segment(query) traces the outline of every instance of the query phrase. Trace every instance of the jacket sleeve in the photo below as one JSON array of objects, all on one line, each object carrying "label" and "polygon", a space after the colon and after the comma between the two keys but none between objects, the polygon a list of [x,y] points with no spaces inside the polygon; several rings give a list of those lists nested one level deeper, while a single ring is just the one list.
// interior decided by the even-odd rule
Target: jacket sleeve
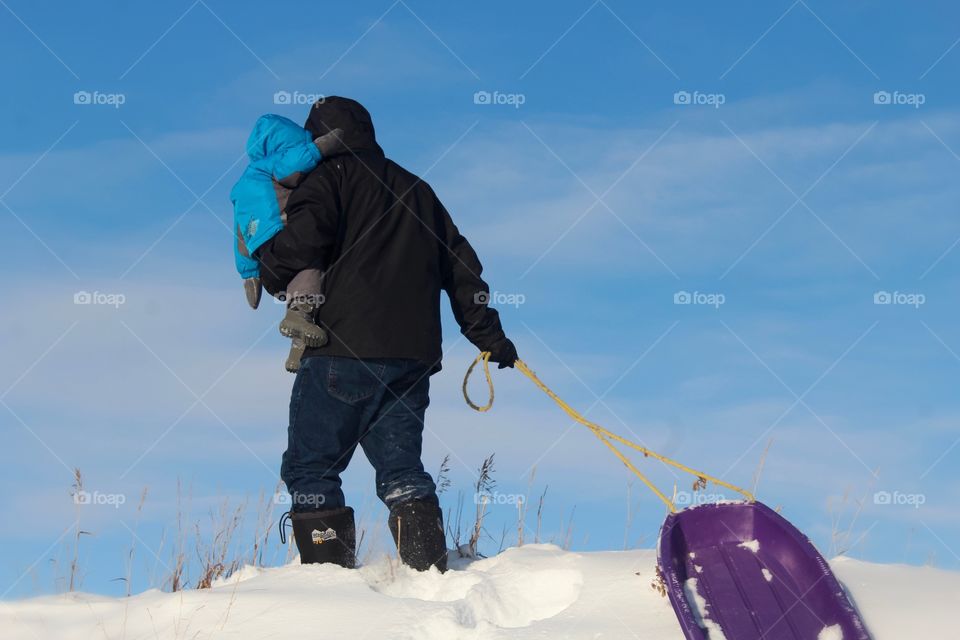
[{"label": "jacket sleeve", "polygon": [[481,351],[487,351],[506,339],[497,310],[489,306],[490,298],[489,285],[481,278],[482,266],[472,246],[459,231],[441,202],[434,196],[440,224],[441,256],[442,287],[448,294],[453,314],[464,336]]},{"label": "jacket sleeve", "polygon": [[337,186],[327,171],[319,168],[291,193],[286,208],[286,225],[271,240],[263,244],[257,252],[263,285],[270,294],[274,295],[285,290],[292,278],[302,270],[313,268],[323,270],[327,268],[337,240],[340,204]]},{"label": "jacket sleeve", "polygon": [[[285,149],[277,154],[274,160],[272,170],[272,178],[278,182],[290,187],[297,186],[297,180],[293,177],[299,174],[305,174],[313,170],[319,163],[322,158],[318,148],[312,142],[308,144],[301,144]],[[289,185],[290,179],[294,178],[293,183]]]}]

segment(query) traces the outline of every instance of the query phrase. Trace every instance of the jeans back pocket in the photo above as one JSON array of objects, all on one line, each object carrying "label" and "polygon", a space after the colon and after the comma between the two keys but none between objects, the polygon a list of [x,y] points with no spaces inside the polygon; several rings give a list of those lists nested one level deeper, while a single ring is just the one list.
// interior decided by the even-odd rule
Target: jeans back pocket
[{"label": "jeans back pocket", "polygon": [[328,371],[327,384],[328,393],[333,397],[343,402],[354,405],[361,403],[371,398],[383,385],[382,379],[386,364],[347,358],[331,358]]}]

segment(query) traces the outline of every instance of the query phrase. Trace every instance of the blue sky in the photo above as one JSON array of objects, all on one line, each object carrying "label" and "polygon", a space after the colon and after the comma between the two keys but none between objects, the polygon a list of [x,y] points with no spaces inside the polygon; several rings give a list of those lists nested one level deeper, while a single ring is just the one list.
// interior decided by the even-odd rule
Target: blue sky
[{"label": "blue sky", "polygon": [[[504,322],[525,360],[566,399],[603,425],[734,482],[749,486],[769,442],[757,494],[786,515],[827,553],[960,569],[958,380],[960,344],[955,293],[960,265],[958,73],[958,10],[950,3],[780,1],[643,5],[621,1],[454,4],[421,2],[285,3],[283,15],[249,2],[38,4],[8,0],[0,8],[6,125],[0,151],[0,214],[5,232],[6,293],[0,318],[3,525],[0,529],[0,589],[8,599],[61,589],[78,527],[85,590],[119,594],[132,547],[133,591],[162,582],[177,538],[178,484],[185,521],[209,532],[209,511],[274,493],[292,378],[282,371],[285,343],[275,331],[282,307],[246,308],[232,264],[228,191],[244,166],[243,143],[257,115],[274,111],[302,121],[309,94],[351,96],[370,108],[387,155],[430,181],[480,255],[493,290],[521,304],[501,306]],[[446,313],[445,370],[434,378],[424,461],[433,472],[450,453],[452,488],[443,501],[454,508],[458,489],[472,507],[471,482],[483,458],[496,451],[498,493],[506,504],[522,494],[534,503],[546,487],[543,538],[564,539],[571,518],[575,550],[653,545],[664,510],[583,428],[574,425],[517,372],[496,372],[497,406],[488,415],[473,414],[459,396],[460,376],[474,355]],[[359,457],[344,482],[376,544],[384,529],[366,461]],[[69,494],[75,467],[103,503],[122,495],[125,504],[75,505]],[[665,490],[689,491],[689,481],[641,459],[640,464]],[[517,528],[514,508],[500,503],[489,514],[492,534]],[[98,301],[123,304],[74,304],[78,292],[99,293]]]}]

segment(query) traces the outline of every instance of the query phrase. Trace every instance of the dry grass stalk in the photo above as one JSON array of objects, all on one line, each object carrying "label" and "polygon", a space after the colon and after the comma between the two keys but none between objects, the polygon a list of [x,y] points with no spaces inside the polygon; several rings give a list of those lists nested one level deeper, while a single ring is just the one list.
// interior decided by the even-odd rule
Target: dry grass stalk
[{"label": "dry grass stalk", "polygon": [[468,544],[469,552],[472,557],[477,557],[479,541],[483,532],[483,523],[489,501],[489,495],[495,487],[496,483],[493,477],[494,467],[494,454],[492,454],[483,461],[475,486],[475,492],[476,512],[471,534]]}]

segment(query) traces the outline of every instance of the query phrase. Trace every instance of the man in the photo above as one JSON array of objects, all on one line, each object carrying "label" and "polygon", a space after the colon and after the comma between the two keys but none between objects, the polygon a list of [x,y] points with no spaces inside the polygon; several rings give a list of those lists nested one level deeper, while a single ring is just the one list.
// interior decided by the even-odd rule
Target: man
[{"label": "man", "polygon": [[446,569],[446,545],[436,486],[421,462],[423,419],[429,400],[429,377],[441,368],[440,292],[445,291],[463,334],[502,368],[514,366],[517,350],[504,333],[497,312],[488,306],[489,288],[481,278],[480,261],[428,184],[383,156],[368,110],[352,99],[330,97],[315,103],[304,127],[316,138],[340,128],[347,153],[323,161],[289,196],[286,227],[257,252],[265,288],[272,294],[283,291],[295,274],[308,268],[323,271],[322,305],[295,302],[296,309],[325,329],[330,340],[322,347],[306,348],[292,391],[287,446],[280,473],[292,497],[291,520],[302,563],[330,562],[349,567],[355,564],[355,527],[352,509],[345,504],[340,478],[358,443],[375,470],[377,495],[391,511],[388,523],[403,562],[419,570]]}]

